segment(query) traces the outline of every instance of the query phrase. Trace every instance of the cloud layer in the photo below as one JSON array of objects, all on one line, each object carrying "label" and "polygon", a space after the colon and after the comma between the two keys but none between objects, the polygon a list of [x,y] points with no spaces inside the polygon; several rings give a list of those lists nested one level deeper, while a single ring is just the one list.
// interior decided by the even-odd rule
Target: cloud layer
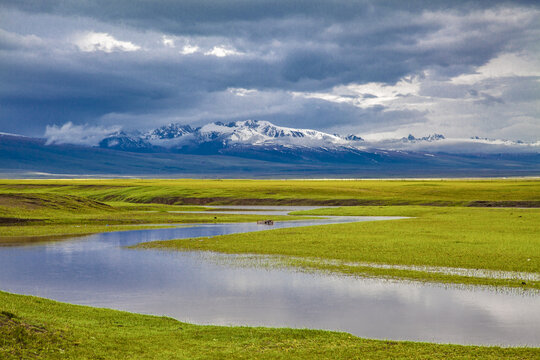
[{"label": "cloud layer", "polygon": [[73,128],[85,124],[95,128],[149,129],[171,122],[201,124],[217,120],[231,121],[252,118],[271,121],[280,125],[310,128],[331,132],[402,136],[412,133],[422,136],[437,131],[451,137],[479,136],[537,141],[540,137],[540,7],[533,1],[415,2],[381,1],[288,1],[277,4],[273,1],[91,1],[6,1],[0,7],[0,131],[37,135],[71,121]]},{"label": "cloud layer", "polygon": [[98,126],[89,126],[88,124],[80,125],[74,125],[71,121],[61,126],[52,125],[46,127],[45,136],[47,145],[54,144],[71,144],[91,146],[97,146],[103,138],[119,131],[120,127],[105,128]]}]

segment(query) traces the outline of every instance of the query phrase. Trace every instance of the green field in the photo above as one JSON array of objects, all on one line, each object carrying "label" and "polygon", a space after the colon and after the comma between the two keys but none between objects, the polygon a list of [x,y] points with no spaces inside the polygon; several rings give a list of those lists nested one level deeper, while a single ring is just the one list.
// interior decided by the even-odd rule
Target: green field
[{"label": "green field", "polygon": [[[337,209],[321,209],[306,213],[312,215],[385,215],[414,217],[404,220],[324,226],[315,228],[291,229],[218,237],[201,241],[184,240],[141,245],[145,247],[162,247],[184,250],[209,250],[230,253],[247,253],[288,256],[283,260],[291,265],[371,276],[386,276],[422,280],[539,288],[539,281],[516,278],[511,280],[452,275],[400,268],[384,269],[363,264],[445,267],[540,273],[540,245],[537,239],[540,232],[540,209],[532,207],[540,205],[540,180],[455,180],[403,181],[363,180],[353,181],[205,180],[0,180],[0,243],[37,241],[54,237],[141,228],[154,224],[256,221],[264,217],[253,215],[174,213],[169,211],[205,211],[205,207],[196,204],[348,204],[353,203],[380,204],[376,206],[349,206]],[[288,218],[275,216],[274,220],[284,220]]]},{"label": "green field", "polygon": [[84,234],[93,232],[122,230],[115,225],[131,225],[169,223],[255,221],[258,217],[187,214],[173,214],[166,211],[193,210],[203,210],[199,205],[241,204],[296,205],[412,205],[456,207],[497,207],[501,206],[520,207],[540,207],[540,180],[455,180],[407,181],[359,180],[355,181],[271,180],[134,180],[0,180],[0,237],[6,242],[8,237]]},{"label": "green field", "polygon": [[169,318],[133,314],[124,312],[66,304],[35,297],[16,295],[0,292],[0,358],[5,359],[226,359],[386,359],[536,359],[540,357],[540,349],[441,345],[425,343],[385,341],[363,339],[344,333],[326,331],[240,327],[199,326],[180,322]]},{"label": "green field", "polygon": [[525,207],[530,206],[540,207],[540,180],[432,180],[428,181],[408,180],[358,180],[354,181],[276,180],[26,180],[0,180],[0,194],[11,193],[25,193],[65,195],[76,195],[103,202],[116,201],[135,203],[188,204],[222,204],[329,205],[415,205],[468,206],[472,205],[515,206]]},{"label": "green field", "polygon": [[[387,277],[426,281],[474,284],[540,289],[540,282],[517,276],[511,279],[485,278],[435,272],[412,267],[481,269],[540,275],[540,180],[534,180],[316,181],[194,180],[1,180],[0,185],[0,243],[16,243],[107,231],[115,231],[148,227],[152,224],[255,221],[262,218],[256,215],[173,213],[169,211],[204,211],[207,204],[339,205],[344,207],[303,212],[310,215],[373,215],[406,216],[410,219],[285,229],[191,240],[179,240],[142,244],[141,247],[272,255],[283,265],[366,276]],[[306,330],[203,326],[181,323],[175,320],[58,303],[43,299],[0,292],[0,358],[118,359],[123,358],[173,359],[248,358],[347,358],[380,359],[514,358],[519,359],[540,358],[540,349],[479,347],[388,341],[366,340],[342,333]],[[402,267],[380,268],[375,265]],[[272,217],[277,220],[291,217]]]}]

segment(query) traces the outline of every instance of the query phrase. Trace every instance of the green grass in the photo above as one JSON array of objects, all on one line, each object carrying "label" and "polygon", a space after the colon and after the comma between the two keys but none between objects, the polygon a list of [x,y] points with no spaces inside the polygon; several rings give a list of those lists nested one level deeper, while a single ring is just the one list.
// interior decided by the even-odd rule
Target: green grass
[{"label": "green grass", "polygon": [[168,318],[134,314],[124,312],[66,304],[35,297],[17,295],[0,292],[0,358],[5,359],[246,359],[447,359],[539,359],[540,348],[510,348],[446,345],[409,342],[366,340],[344,333],[313,330],[279,329],[240,327],[201,326],[184,323]]},{"label": "green grass", "polygon": [[[418,271],[349,266],[346,262],[365,262],[387,264],[445,266],[540,273],[539,209],[501,209],[471,208],[466,206],[540,206],[540,180],[346,181],[164,180],[0,180],[0,242],[36,241],[49,235],[62,236],[141,228],[148,224],[256,221],[262,216],[252,215],[177,214],[168,211],[205,211],[204,204],[267,204],[386,205],[352,207],[311,211],[310,215],[391,215],[416,217],[404,220],[284,229],[211,238],[145,244],[144,247],[164,247],[181,250],[208,250],[229,253],[248,253],[278,255],[289,265],[369,276],[386,276],[416,280],[540,288],[540,283],[532,281],[483,279],[430,273]],[[527,359],[540,358],[540,349],[481,347],[370,340],[362,339],[343,333],[308,330],[205,326],[182,323],[171,319],[59,303],[43,299],[0,292],[0,358],[87,359],[212,359],[219,358],[242,359],[260,358],[281,359],[297,358],[426,359]]]},{"label": "green grass", "polygon": [[410,180],[356,180],[352,181],[278,180],[132,180],[0,180],[0,193],[42,193],[62,195],[76,195],[99,201],[120,201],[137,203],[194,204],[285,204],[388,205],[408,204],[467,205],[480,201],[488,202],[498,205],[515,205],[514,202],[519,201],[524,205],[540,206],[540,180],[432,180],[428,181]]},{"label": "green grass", "polygon": [[[353,207],[334,209],[321,209],[303,213],[315,215],[365,215],[414,216],[409,219],[329,225],[299,228],[279,229],[261,232],[229,235],[205,238],[153,242],[137,245],[141,248],[161,248],[177,250],[195,250],[251,254],[280,255],[294,258],[289,263],[306,267],[374,276],[389,276],[419,280],[540,288],[539,281],[506,280],[485,279],[429,273],[418,271],[387,269],[376,269],[363,266],[344,266],[345,262],[364,262],[382,264],[411,265],[527,272],[540,273],[540,209],[497,209],[450,207],[389,206],[385,207]],[[302,259],[339,260],[340,264],[329,264],[319,261],[302,261]]]}]

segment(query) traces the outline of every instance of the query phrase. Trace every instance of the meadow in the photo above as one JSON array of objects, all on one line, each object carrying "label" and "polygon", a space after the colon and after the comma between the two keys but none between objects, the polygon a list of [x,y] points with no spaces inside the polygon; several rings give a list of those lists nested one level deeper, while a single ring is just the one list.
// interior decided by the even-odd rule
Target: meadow
[{"label": "meadow", "polygon": [[[262,218],[256,215],[208,214],[193,212],[206,210],[205,205],[299,205],[340,206],[297,213],[305,215],[405,216],[409,219],[271,230],[261,232],[141,244],[142,248],[163,248],[182,251],[195,250],[270,255],[278,257],[283,264],[315,271],[339,272],[361,276],[386,277],[412,280],[540,289],[540,282],[535,280],[490,278],[432,272],[410,267],[435,267],[492,270],[540,274],[540,181],[532,179],[500,180],[365,180],[351,181],[155,180],[0,180],[0,244],[46,240],[105,231],[114,231],[182,223],[251,222]],[[176,359],[191,358],[324,358],[405,359],[488,358],[530,359],[540,357],[540,349],[465,346],[361,339],[344,333],[324,331],[241,327],[197,326],[170,319],[64,304],[44,299],[0,292],[0,358],[114,359],[119,358]],[[287,220],[293,217],[282,216],[273,220]],[[377,267],[372,264],[406,267]]]},{"label": "meadow", "polygon": [[174,214],[167,211],[204,210],[200,205],[265,205],[293,205],[342,206],[346,205],[379,206],[401,206],[410,205],[460,207],[540,207],[540,182],[533,180],[434,180],[427,181],[411,180],[406,181],[360,180],[356,181],[276,180],[121,180],[0,180],[0,238],[23,236],[75,235],[95,232],[122,230],[117,225],[131,225],[167,223],[252,221],[255,217],[241,216],[213,216],[201,214]]},{"label": "meadow", "polygon": [[78,196],[102,202],[117,201],[132,203],[153,203],[187,205],[251,204],[284,205],[416,205],[461,206],[501,206],[540,207],[540,182],[536,180],[519,179],[499,180],[370,180],[224,180],[123,180],[0,180],[0,194],[15,193],[52,194],[57,195]]},{"label": "meadow", "polygon": [[[285,256],[288,264],[305,268],[343,272],[366,276],[385,276],[420,280],[539,288],[540,284],[535,280],[483,278],[422,271],[418,269],[372,267],[365,264],[442,267],[535,273],[540,273],[539,243],[537,239],[540,232],[540,181],[527,179],[487,180],[356,180],[351,181],[299,180],[4,180],[0,181],[0,243],[34,242],[46,239],[108,231],[117,231],[146,228],[153,224],[211,223],[220,222],[253,222],[265,217],[255,215],[203,214],[196,212],[207,210],[204,205],[236,204],[301,205],[353,205],[301,213],[310,216],[325,215],[406,216],[412,218],[393,221],[345,224],[301,229],[282,229],[274,231],[224,236],[198,241],[183,240],[140,245],[140,247],[160,247],[179,250],[200,250]],[[291,219],[283,216],[273,220]]]}]

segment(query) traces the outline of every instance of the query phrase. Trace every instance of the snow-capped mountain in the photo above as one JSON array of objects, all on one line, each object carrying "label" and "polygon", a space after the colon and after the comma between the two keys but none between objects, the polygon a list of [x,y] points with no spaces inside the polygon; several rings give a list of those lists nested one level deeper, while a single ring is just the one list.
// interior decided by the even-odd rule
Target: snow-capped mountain
[{"label": "snow-capped mountain", "polygon": [[306,147],[333,147],[348,146],[355,142],[361,141],[359,137],[350,136],[346,138],[310,129],[299,129],[277,126],[267,121],[247,120],[226,123],[214,122],[194,129],[188,125],[171,124],[148,132],[144,134],[144,139],[155,145],[168,147],[183,146],[193,146],[211,143],[219,144],[225,147],[237,145],[264,146],[272,145]]},{"label": "snow-capped mountain", "polygon": [[340,136],[314,130],[280,127],[264,121],[239,121],[228,123],[213,123],[197,128],[173,124],[143,133],[121,131],[114,128],[84,128],[73,126],[52,127],[45,138],[33,138],[0,133],[0,172],[11,174],[22,171],[68,174],[93,174],[155,175],[235,177],[340,177],[475,176],[537,176],[540,172],[540,142],[532,143],[484,139],[460,139],[444,138],[440,135],[389,139],[374,141],[362,140],[358,135]]},{"label": "snow-capped mountain", "polygon": [[196,131],[190,125],[172,124],[168,124],[170,125],[163,126],[159,128],[152,130],[144,134],[144,138],[148,140],[155,140],[172,139],[191,134]]},{"label": "snow-capped mountain", "polygon": [[[345,140],[356,141],[364,141],[364,139],[363,138],[353,134],[350,134],[344,137]],[[335,135],[338,136],[340,135]]]},{"label": "snow-capped mountain", "polygon": [[191,154],[235,154],[235,156],[272,157],[284,155],[303,158],[307,156],[314,158],[319,156],[343,159],[344,155],[358,156],[366,152],[401,151],[432,154],[436,153],[465,154],[500,153],[540,153],[540,142],[530,143],[520,141],[498,140],[477,137],[467,138],[449,138],[437,133],[421,137],[410,134],[406,137],[387,138],[375,140],[365,140],[358,135],[351,134],[346,136],[331,134],[316,130],[284,127],[275,125],[267,121],[245,120],[225,123],[215,122],[199,127],[174,123],[142,133],[138,132],[127,133],[119,130],[103,133],[100,138],[95,134],[78,141],[80,131],[75,134],[62,134],[71,127],[49,128],[55,137],[47,138],[47,144],[56,144],[65,143],[90,145],[89,141],[98,138],[93,144],[103,148],[136,152],[171,152]]},{"label": "snow-capped mountain", "polygon": [[365,145],[370,148],[418,152],[461,154],[478,154],[515,153],[540,153],[540,141],[534,142],[526,142],[519,140],[515,141],[498,139],[481,138],[477,136],[466,138],[452,138],[446,137],[440,134],[433,134],[422,137],[416,137],[412,135],[400,139],[396,138],[383,139],[374,141],[365,142]]},{"label": "snow-capped mountain", "polygon": [[418,138],[410,134],[406,137],[404,137],[400,140],[403,142],[414,142],[425,141],[430,142],[435,141],[442,140],[446,139],[444,135],[435,133],[430,135]]},{"label": "snow-capped mountain", "polygon": [[148,142],[136,135],[129,135],[122,131],[118,131],[102,139],[99,143],[99,147],[105,148],[109,148],[119,150],[125,150],[127,151],[135,149],[142,150],[148,150],[152,147]]}]

